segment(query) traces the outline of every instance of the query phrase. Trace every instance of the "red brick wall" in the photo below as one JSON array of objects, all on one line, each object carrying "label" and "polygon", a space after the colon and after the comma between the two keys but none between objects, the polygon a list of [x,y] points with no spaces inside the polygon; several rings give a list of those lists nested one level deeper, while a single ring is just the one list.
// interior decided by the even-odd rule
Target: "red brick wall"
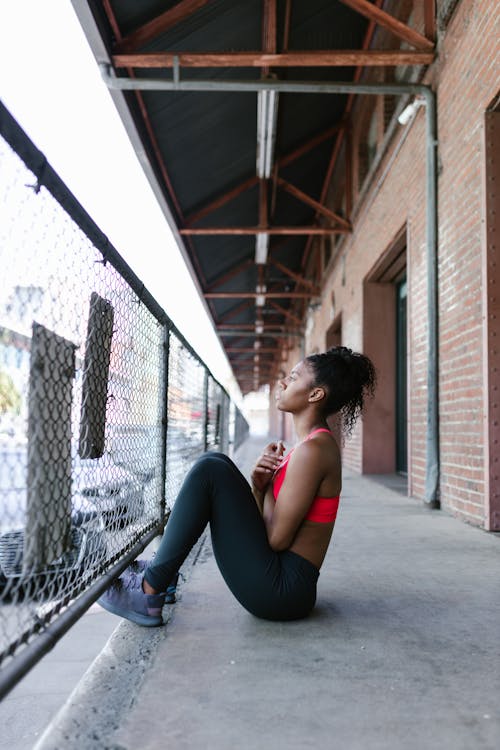
[{"label": "red brick wall", "polygon": [[[496,0],[462,0],[438,46],[439,56],[432,74],[438,97],[439,164],[439,288],[441,504],[447,510],[478,526],[485,523],[485,450],[482,425],[484,402],[482,331],[483,315],[481,265],[485,247],[482,229],[484,112],[498,91],[499,27],[500,6]],[[353,235],[348,238],[326,280],[323,307],[314,314],[314,327],[306,343],[306,350],[325,346],[326,332],[334,315],[342,314],[342,343],[370,354],[383,372],[385,363],[378,361],[379,354],[373,340],[366,337],[363,322],[365,298],[363,283],[405,223],[407,228],[409,349],[408,390],[409,491],[412,495],[423,498],[425,477],[427,308],[425,217],[425,115],[422,108],[411,125],[399,128],[367,195],[355,208]],[[369,412],[365,424],[361,423],[343,449],[344,463],[358,471],[364,470],[363,448],[370,419]],[[331,310],[331,292],[335,295],[335,311]],[[369,409],[378,409],[376,402]]]},{"label": "red brick wall", "polygon": [[485,450],[483,434],[484,385],[482,367],[484,354],[482,347],[483,310],[482,305],[482,260],[485,250],[482,230],[484,113],[499,88],[498,64],[500,47],[500,9],[497,2],[462,2],[451,21],[440,49],[438,103],[441,172],[439,182],[440,390],[441,489],[443,506],[474,524],[485,525]]}]

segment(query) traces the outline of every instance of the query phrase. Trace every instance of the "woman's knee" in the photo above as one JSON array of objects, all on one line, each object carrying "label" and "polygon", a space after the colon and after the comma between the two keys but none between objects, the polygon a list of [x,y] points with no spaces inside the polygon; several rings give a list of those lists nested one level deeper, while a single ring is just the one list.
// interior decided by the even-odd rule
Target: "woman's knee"
[{"label": "woman's knee", "polygon": [[203,454],[196,460],[195,465],[205,465],[209,466],[216,465],[216,466],[221,464],[224,465],[234,466],[234,464],[230,458],[226,454],[218,452],[212,451],[208,451]]},{"label": "woman's knee", "polygon": [[209,471],[215,470],[216,471],[227,471],[229,467],[233,465],[231,460],[225,454],[213,452],[206,452],[199,457],[194,463],[193,468],[196,468]]}]

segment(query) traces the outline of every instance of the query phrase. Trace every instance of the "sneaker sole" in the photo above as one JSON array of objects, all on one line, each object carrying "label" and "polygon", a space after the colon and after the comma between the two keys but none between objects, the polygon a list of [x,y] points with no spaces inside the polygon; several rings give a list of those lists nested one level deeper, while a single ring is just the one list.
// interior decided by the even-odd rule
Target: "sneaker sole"
[{"label": "sneaker sole", "polygon": [[144,615],[128,610],[124,610],[114,606],[105,600],[101,599],[96,600],[98,604],[109,612],[133,622],[136,624],[147,627],[157,627],[164,624],[162,617],[158,616],[159,617]]}]

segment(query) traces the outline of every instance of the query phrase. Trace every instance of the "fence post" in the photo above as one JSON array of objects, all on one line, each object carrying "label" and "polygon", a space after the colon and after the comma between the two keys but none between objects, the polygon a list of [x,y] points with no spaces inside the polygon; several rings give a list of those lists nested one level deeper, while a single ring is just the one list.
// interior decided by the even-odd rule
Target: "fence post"
[{"label": "fence post", "polygon": [[204,424],[203,428],[204,436],[204,451],[206,452],[208,449],[208,434],[209,412],[209,374],[207,369],[205,369],[204,378]]},{"label": "fence post", "polygon": [[163,325],[164,330],[163,351],[163,385],[162,383],[163,395],[162,424],[161,447],[161,499],[160,520],[164,527],[166,520],[166,490],[167,468],[167,447],[168,425],[168,400],[169,378],[170,329],[169,322]]}]

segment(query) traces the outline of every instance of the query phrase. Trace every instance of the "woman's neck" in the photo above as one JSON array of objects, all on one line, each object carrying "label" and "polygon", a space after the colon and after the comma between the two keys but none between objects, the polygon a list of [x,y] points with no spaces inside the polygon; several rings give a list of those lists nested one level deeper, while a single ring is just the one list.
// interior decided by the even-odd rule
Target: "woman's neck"
[{"label": "woman's neck", "polygon": [[294,415],[293,419],[295,431],[299,440],[304,440],[312,431],[319,429],[329,429],[325,419],[317,416],[311,417],[311,415]]}]

